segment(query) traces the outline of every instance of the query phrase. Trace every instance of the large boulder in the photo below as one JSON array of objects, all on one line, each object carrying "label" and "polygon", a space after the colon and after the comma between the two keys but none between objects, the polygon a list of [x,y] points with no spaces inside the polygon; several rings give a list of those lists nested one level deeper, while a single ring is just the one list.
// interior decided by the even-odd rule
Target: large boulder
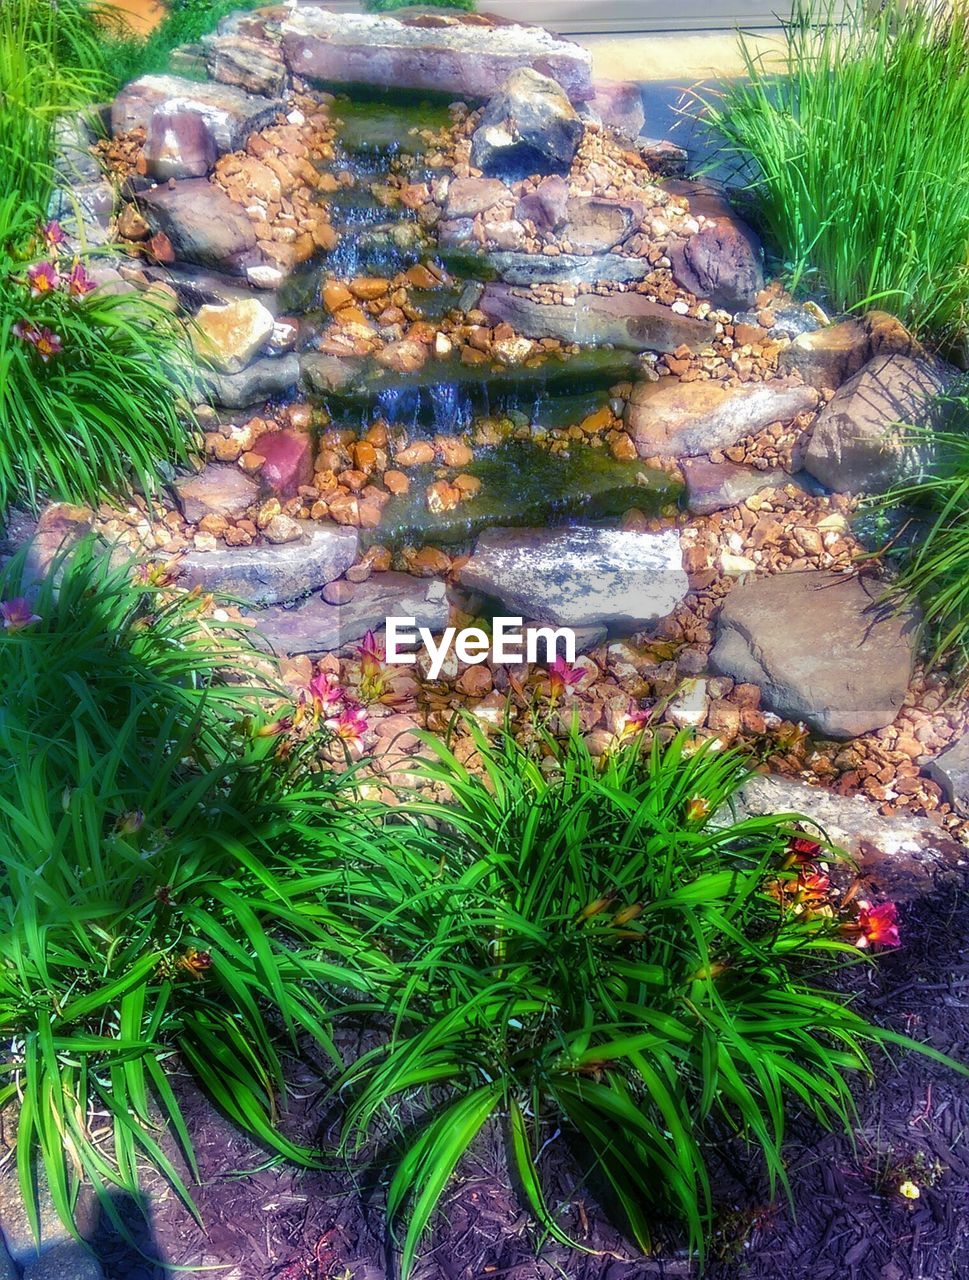
[{"label": "large boulder", "polygon": [[115,135],[142,127],[148,135],[152,119],[156,112],[170,117],[187,113],[200,117],[208,131],[217,154],[243,148],[250,133],[269,124],[285,104],[279,99],[252,95],[237,87],[203,80],[197,81],[169,75],[148,75],[132,81],[115,97],[111,113],[111,128]]},{"label": "large boulder", "polygon": [[469,99],[489,99],[516,68],[535,66],[557,81],[573,103],[592,97],[591,55],[577,44],[556,37],[541,28],[493,23],[482,15],[444,15],[432,24],[400,17],[336,13],[315,4],[299,4],[281,24],[283,56],[293,74],[328,85],[363,84],[386,90],[412,89],[437,91]]},{"label": "large boulder", "polygon": [[509,252],[491,251],[484,256],[484,260],[500,280],[508,284],[527,287],[540,283],[596,284],[606,282],[629,283],[645,279],[654,269],[647,259],[612,253],[547,255],[539,253]]},{"label": "large boulder", "polygon": [[673,376],[650,382],[642,382],[635,385],[626,410],[626,426],[642,457],[692,457],[723,449],[777,421],[787,421],[816,407],[818,395],[815,389],[792,379],[743,384],[733,387],[714,381],[682,382]]},{"label": "large boulder", "polygon": [[940,366],[926,359],[892,354],[876,356],[836,392],[819,416],[802,458],[804,469],[835,492],[874,493],[885,491],[917,463],[918,451],[911,450],[905,443],[906,425],[935,425],[940,418],[935,402],[947,383]]},{"label": "large boulder", "polygon": [[738,505],[764,489],[782,487],[792,482],[787,472],[778,469],[766,471],[730,462],[717,463],[706,457],[684,458],[681,464],[687,489],[687,509],[693,514],[708,514]]},{"label": "large boulder", "polygon": [[571,244],[573,253],[581,255],[594,255],[603,254],[623,244],[641,225],[645,212],[643,204],[636,200],[622,200],[599,197],[573,197],[568,201],[566,221],[561,231],[561,238]]},{"label": "large boulder", "polygon": [[252,616],[258,632],[276,652],[290,655],[323,653],[339,650],[364,636],[368,631],[379,632],[383,630],[389,617],[413,618],[417,627],[425,627],[438,634],[448,625],[449,609],[444,583],[438,580],[420,579],[403,573],[386,572],[374,575],[363,583],[353,584],[347,600],[340,604],[329,604],[316,594],[296,609],[267,608]]},{"label": "large boulder", "polygon": [[879,603],[882,586],[860,576],[845,577],[826,571],[780,573],[736,586],[729,594],[719,616],[717,640],[710,659],[715,670],[740,682],[756,684],[763,690],[765,703],[778,714],[804,723],[831,738],[851,738],[890,725],[902,706],[913,669],[917,618],[912,611],[898,611]]},{"label": "large boulder", "polygon": [[358,532],[348,527],[312,522],[302,522],[302,536],[300,540],[279,544],[263,543],[237,547],[222,547],[212,552],[190,551],[179,560],[179,585],[228,596],[251,605],[273,604],[297,599],[340,577],[357,560]]},{"label": "large boulder", "polygon": [[500,90],[488,102],[472,138],[471,163],[485,173],[515,179],[537,174],[568,173],[582,139],[584,126],[562,87],[553,79],[529,67],[521,67],[510,75]]},{"label": "large boulder", "polygon": [[696,353],[710,344],[715,336],[714,326],[706,321],[678,314],[660,303],[650,301],[644,294],[629,292],[609,295],[585,294],[575,299],[574,305],[546,302],[530,292],[503,284],[492,283],[485,288],[478,307],[495,324],[506,322],[522,335],[533,338],[551,337],[563,342],[599,346],[609,345],[635,351],[672,352],[684,345]]},{"label": "large boulder", "polygon": [[837,389],[850,378],[857,374],[869,360],[878,355],[884,356],[895,354],[913,357],[923,356],[924,352],[919,343],[896,317],[881,311],[867,312],[861,319],[852,318],[797,335],[788,347],[781,351],[778,358],[778,367],[783,371],[796,371],[806,381],[819,388]]},{"label": "large boulder", "polygon": [[168,238],[177,259],[219,269],[231,275],[241,275],[259,257],[253,227],[244,209],[233,201],[218,187],[203,179],[196,178],[157,187],[140,194],[139,203],[153,233],[161,232]]},{"label": "large boulder", "polygon": [[676,530],[654,533],[582,527],[549,529],[490,529],[479,537],[473,554],[460,571],[462,585],[497,599],[510,614],[567,627],[604,625],[631,630],[666,618],[687,594],[689,587]]},{"label": "large boulder", "polygon": [[159,181],[206,176],[214,165],[218,154],[214,138],[207,122],[199,113],[188,109],[175,112],[156,111],[151,117],[143,153],[148,174]]}]

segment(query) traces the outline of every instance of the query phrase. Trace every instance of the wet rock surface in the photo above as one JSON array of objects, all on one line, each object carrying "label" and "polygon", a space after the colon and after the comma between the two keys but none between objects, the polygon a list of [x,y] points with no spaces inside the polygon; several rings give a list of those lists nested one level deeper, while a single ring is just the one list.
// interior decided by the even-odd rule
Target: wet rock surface
[{"label": "wet rock surface", "polygon": [[471,142],[471,163],[486,174],[522,178],[530,175],[569,172],[585,129],[567,95],[557,81],[528,67],[522,67],[511,74],[485,107]]},{"label": "wet rock surface", "polygon": [[473,555],[459,572],[463,585],[496,598],[511,613],[565,626],[603,625],[633,629],[669,615],[688,590],[677,537],[672,533],[658,534],[574,527],[566,529],[509,529],[488,531],[478,539]]},{"label": "wet rock surface", "polygon": [[719,615],[711,662],[717,672],[761,688],[768,707],[789,719],[802,720],[830,738],[852,738],[890,724],[901,709],[913,671],[917,618],[910,612],[897,613],[879,602],[880,586],[860,577],[842,577],[824,572],[778,573],[734,588]]}]

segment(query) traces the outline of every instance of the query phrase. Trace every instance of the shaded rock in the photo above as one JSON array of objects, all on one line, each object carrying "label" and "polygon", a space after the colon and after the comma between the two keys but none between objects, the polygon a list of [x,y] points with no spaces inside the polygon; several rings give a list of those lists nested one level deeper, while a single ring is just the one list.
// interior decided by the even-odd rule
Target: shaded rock
[{"label": "shaded rock", "polygon": [[459,219],[472,217],[489,209],[512,195],[504,182],[495,178],[463,178],[454,180],[449,184],[444,212],[447,219]]},{"label": "shaded rock", "polygon": [[397,572],[386,572],[374,575],[366,581],[355,586],[352,598],[346,603],[332,606],[316,596],[294,609],[264,609],[254,616],[258,631],[276,652],[292,655],[321,653],[338,650],[362,637],[369,631],[379,632],[384,629],[389,617],[415,618],[415,624],[439,633],[448,625],[449,609],[443,582],[417,578]]},{"label": "shaded rock", "polygon": [[764,287],[763,250],[758,236],[735,212],[721,190],[708,182],[679,181],[668,185],[675,194],[687,196],[692,215],[709,219],[696,234],[687,238],[677,238],[668,248],[674,278],[685,288],[699,297],[708,299],[717,306],[733,311],[753,305],[757,295]]},{"label": "shaded rock", "polygon": [[151,117],[144,149],[144,156],[148,174],[159,181],[206,176],[217,160],[217,147],[208,123],[195,111],[183,110],[175,112],[155,111]]},{"label": "shaded rock", "polygon": [[555,230],[563,226],[567,220],[570,191],[568,182],[560,175],[550,175],[542,180],[534,190],[521,197],[516,208],[516,217],[520,220],[533,222],[538,230]]},{"label": "shaded rock", "polygon": [[687,491],[687,509],[694,514],[707,514],[737,505],[764,489],[783,486],[791,482],[791,477],[782,470],[762,471],[755,468],[727,462],[719,464],[703,456],[683,459],[682,465]]},{"label": "shaded rock", "polygon": [[558,82],[573,102],[592,97],[591,54],[571,41],[561,40],[541,28],[464,22],[462,14],[432,26],[414,26],[396,18],[332,12],[313,4],[300,4],[281,24],[283,55],[292,73],[326,84],[363,84],[387,90],[421,89],[453,94],[465,99],[489,99],[515,69],[534,66]]},{"label": "shaded rock", "polygon": [[222,547],[212,552],[189,551],[180,560],[180,585],[228,596],[253,605],[272,604],[297,599],[341,576],[357,558],[358,538],[356,529],[308,521],[302,522],[303,540],[276,544],[260,543],[245,547]]},{"label": "shaded rock", "polygon": [[460,571],[462,585],[498,599],[509,613],[566,626],[602,625],[633,628],[665,618],[687,594],[689,584],[683,570],[678,534],[673,530],[660,533],[574,527],[550,529],[490,529],[479,537],[473,554]]},{"label": "shaded rock", "polygon": [[787,421],[815,407],[819,397],[813,388],[792,380],[744,384],[734,387],[711,381],[682,382],[672,376],[653,382],[642,382],[635,385],[626,410],[626,426],[642,456],[689,457],[724,448],[776,421]]},{"label": "shaded rock", "polygon": [[740,682],[758,684],[770,709],[787,718],[802,722],[831,738],[851,738],[892,723],[902,705],[912,673],[917,619],[912,612],[897,613],[875,603],[883,588],[869,580],[821,571],[779,573],[737,586],[729,593],[719,616],[717,639],[711,657],[712,668]]},{"label": "shaded rock", "polygon": [[313,473],[313,447],[310,433],[293,430],[284,430],[264,434],[255,442],[254,451],[266,459],[259,472],[260,481],[279,497],[293,497],[300,486],[311,484]]},{"label": "shaded rock", "polygon": [[939,755],[926,766],[925,772],[943,788],[943,792],[957,813],[964,817],[969,817],[969,732]]},{"label": "shaded rock", "polygon": [[[853,857],[875,895],[908,901],[936,885],[940,871],[964,877],[966,846],[956,843],[931,819],[902,813],[886,816],[865,795],[841,796],[827,789],[781,775],[753,775],[733,798],[736,816],[727,805],[714,816],[714,824],[726,825],[738,819],[788,813],[799,815],[818,825],[831,843]],[[850,878],[854,869],[846,866],[845,873]]]},{"label": "shaded rock", "polygon": [[237,374],[225,374],[204,370],[199,372],[199,382],[215,403],[228,408],[243,408],[291,391],[297,386],[300,373],[300,359],[292,352],[278,357],[260,357]]},{"label": "shaded rock", "polygon": [[907,449],[904,442],[904,424],[924,426],[939,422],[940,415],[932,403],[944,389],[947,381],[939,366],[927,360],[893,354],[876,356],[837,391],[818,417],[803,456],[803,468],[835,492],[877,493],[885,490],[919,463],[918,451]]},{"label": "shaded rock", "polygon": [[492,251],[485,255],[485,261],[504,283],[528,287],[535,283],[556,282],[569,283],[630,282],[644,279],[654,269],[647,259],[608,253],[593,255],[562,254],[552,255]]},{"label": "shaded rock", "polygon": [[826,387],[836,389],[860,370],[869,358],[870,350],[869,336],[864,326],[856,319],[843,322],[798,335],[791,344],[779,353],[778,368],[783,372],[797,372],[805,382],[819,389]]},{"label": "shaded rock", "polygon": [[257,298],[235,300],[224,305],[203,305],[195,316],[195,324],[190,332],[193,345],[197,353],[209,361],[222,373],[235,373],[243,369],[272,336],[275,322],[272,314]]},{"label": "shaded rock", "polygon": [[360,361],[353,359],[313,352],[304,352],[299,355],[299,367],[301,379],[309,389],[322,393],[344,389],[354,381],[360,370]]},{"label": "shaded rock", "polygon": [[[40,1243],[36,1239],[21,1196],[15,1169],[7,1167],[0,1178],[0,1225],[8,1254],[22,1267],[28,1266],[41,1255],[71,1245],[87,1253],[83,1245],[78,1245],[74,1237],[61,1221],[56,1209],[46,1180],[40,1177],[37,1191]],[[75,1220],[78,1231],[83,1239],[92,1239],[98,1225],[101,1210],[91,1186],[81,1186],[79,1194]],[[47,1271],[47,1276],[60,1280],[61,1272]]]},{"label": "shaded rock", "polygon": [[520,334],[533,338],[552,337],[564,342],[588,345],[610,345],[635,351],[652,350],[670,353],[683,344],[698,352],[714,339],[713,325],[689,316],[681,316],[662,304],[651,302],[642,294],[628,293],[607,295],[587,294],[579,296],[573,305],[542,302],[533,295],[504,284],[488,284],[480,298],[479,307],[493,323],[507,322]]},{"label": "shaded rock", "polygon": [[24,1271],[24,1280],[104,1280],[104,1272],[98,1260],[88,1247],[72,1239],[46,1250],[40,1257],[28,1263]]},{"label": "shaded rock", "polygon": [[269,124],[284,105],[281,100],[251,95],[236,87],[211,81],[185,79],[170,75],[150,75],[138,78],[122,89],[112,104],[111,125],[114,135],[142,127],[149,135],[152,118],[156,112],[167,115],[196,114],[204,121],[218,153],[242,149],[250,133]]},{"label": "shaded rock", "polygon": [[258,484],[237,466],[210,464],[197,474],[177,478],[172,485],[180,508],[188,522],[196,524],[207,514],[237,519],[242,517],[258,496]]},{"label": "shaded rock", "polygon": [[639,228],[646,210],[639,201],[625,201],[594,197],[574,197],[568,201],[566,222],[561,231],[562,238],[570,242],[575,253],[581,255],[602,254],[622,244]]},{"label": "shaded rock", "polygon": [[142,211],[153,232],[160,232],[168,237],[177,258],[204,266],[215,267],[234,275],[243,274],[247,265],[258,257],[254,230],[243,208],[234,202],[219,188],[202,179],[189,179],[167,186],[160,186],[143,193],[139,198]]},{"label": "shaded rock", "polygon": [[596,80],[593,85],[594,93],[589,105],[598,116],[603,125],[613,129],[632,140],[639,138],[645,126],[645,113],[641,86],[635,82],[606,80]]},{"label": "shaded rock", "polygon": [[568,173],[582,138],[584,126],[565,92],[555,80],[529,67],[522,67],[512,73],[486,106],[472,138],[471,164],[485,173],[513,178],[522,178],[535,174]]}]

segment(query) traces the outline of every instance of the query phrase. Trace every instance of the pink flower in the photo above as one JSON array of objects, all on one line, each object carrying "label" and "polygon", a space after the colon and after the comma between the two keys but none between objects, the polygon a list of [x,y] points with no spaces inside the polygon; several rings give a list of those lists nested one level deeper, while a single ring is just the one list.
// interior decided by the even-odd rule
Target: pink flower
[{"label": "pink flower", "polygon": [[875,945],[891,948],[900,946],[900,938],[897,920],[897,905],[893,902],[887,902],[874,906],[865,900],[858,900],[858,920],[846,928],[857,934],[856,945],[862,949]]},{"label": "pink flower", "polygon": [[337,706],[345,698],[345,690],[340,686],[336,677],[329,673],[323,672],[314,676],[309,685],[309,693],[318,714],[326,714]]},{"label": "pink flower", "polygon": [[362,744],[363,736],[366,732],[368,727],[368,720],[363,707],[353,704],[347,704],[339,715],[326,721],[327,727],[339,738],[351,746],[358,746]]},{"label": "pink flower", "polygon": [[68,291],[70,296],[77,298],[82,297],[94,290],[96,286],[95,282],[87,272],[85,266],[75,257],[68,281]]},{"label": "pink flower", "polygon": [[47,363],[53,355],[60,353],[62,346],[61,337],[48,328],[43,326],[35,330],[35,335],[31,340],[38,354],[43,362]]},{"label": "pink flower", "polygon": [[16,631],[40,621],[40,616],[33,613],[28,600],[24,597],[17,597],[5,602],[0,602],[0,619],[5,630]]},{"label": "pink flower", "polygon": [[27,271],[31,297],[39,297],[57,290],[60,282],[60,278],[57,270],[51,263],[44,261],[30,266]]},{"label": "pink flower", "polygon": [[584,672],[580,669],[567,662],[565,658],[560,656],[549,666],[549,687],[550,697],[554,700],[573,689],[582,679]]},{"label": "pink flower", "polygon": [[42,234],[46,244],[49,249],[54,250],[66,242],[67,237],[60,224],[57,220],[50,220],[42,228]]}]

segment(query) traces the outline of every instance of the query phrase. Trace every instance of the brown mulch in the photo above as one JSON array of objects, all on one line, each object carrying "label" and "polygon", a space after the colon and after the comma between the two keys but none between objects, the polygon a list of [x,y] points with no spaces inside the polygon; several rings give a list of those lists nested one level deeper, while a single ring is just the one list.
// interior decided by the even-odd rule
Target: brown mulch
[{"label": "brown mulch", "polygon": [[[780,1199],[771,1204],[764,1183],[753,1165],[725,1147],[715,1184],[721,1205],[718,1236],[702,1274],[668,1243],[655,1260],[642,1259],[605,1216],[592,1182],[584,1183],[582,1158],[560,1134],[541,1156],[547,1193],[567,1230],[596,1253],[587,1254],[541,1243],[508,1178],[498,1132],[486,1134],[445,1196],[442,1212],[414,1280],[638,1280],[669,1276],[708,1280],[775,1280],[779,1277],[821,1280],[957,1280],[969,1274],[969,1082],[918,1055],[897,1053],[879,1066],[877,1086],[858,1089],[855,1144],[794,1117],[787,1151],[794,1207]],[[137,1214],[127,1215],[144,1249],[195,1276],[216,1275],[228,1280],[384,1280],[395,1275],[383,1232],[381,1179],[345,1169],[303,1172],[271,1163],[186,1083],[180,1090],[197,1145],[204,1184],[196,1191],[204,1232],[157,1181],[150,1186],[150,1228],[137,1228]],[[903,948],[882,956],[876,968],[857,968],[848,978],[861,1010],[964,1061],[969,1057],[969,964],[963,957],[969,884],[944,887],[903,907]],[[320,1125],[320,1073],[307,1063],[293,1063],[292,1125],[307,1138],[327,1142]],[[176,1272],[146,1261],[114,1233],[104,1228],[98,1246],[109,1280],[156,1280]],[[906,1200],[897,1189],[908,1178],[920,1188],[918,1200]]]}]

